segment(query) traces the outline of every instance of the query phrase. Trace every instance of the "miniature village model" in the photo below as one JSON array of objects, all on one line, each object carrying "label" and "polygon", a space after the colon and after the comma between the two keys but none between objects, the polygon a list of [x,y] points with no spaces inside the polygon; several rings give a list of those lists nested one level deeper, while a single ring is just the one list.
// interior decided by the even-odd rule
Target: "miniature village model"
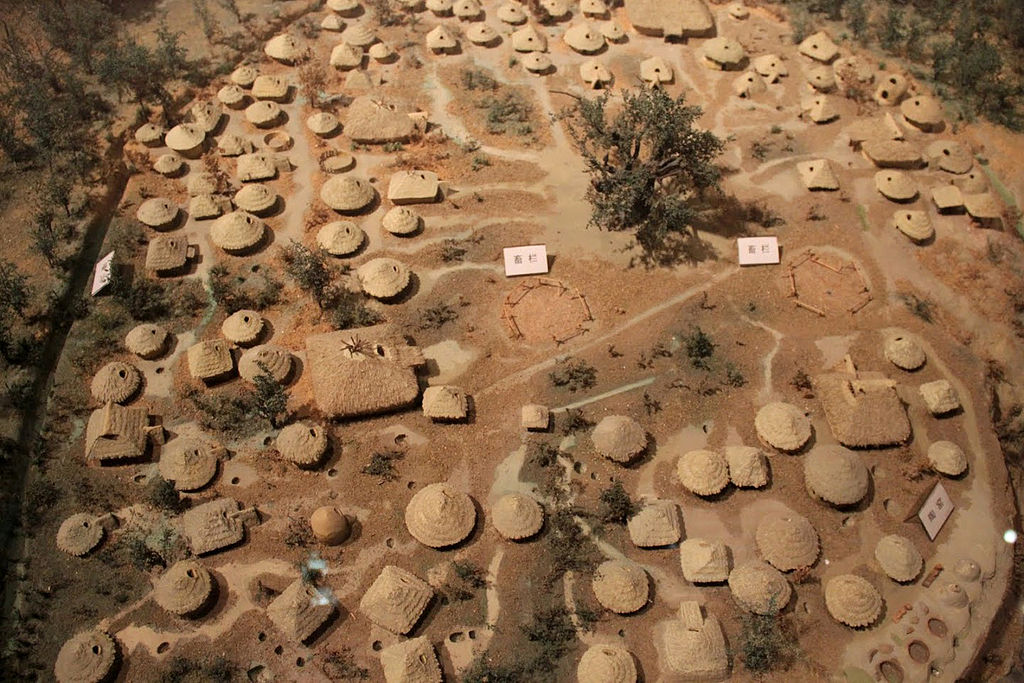
[{"label": "miniature village model", "polygon": [[21,523],[8,551],[4,680],[111,681],[666,682],[735,680],[889,682],[998,680],[1014,667],[1023,632],[1014,575],[1018,519],[1010,441],[1024,433],[1024,344],[1019,139],[984,122],[967,122],[928,79],[853,42],[836,21],[796,28],[777,5],[707,0],[330,0],[165,2],[133,24],[143,44],[177,30],[189,57],[213,64],[206,80],[178,84],[148,106],[125,106],[104,162],[120,180],[90,241],[79,280],[85,308],[67,308],[68,338],[53,351],[53,379],[42,383],[36,456],[25,461]]}]

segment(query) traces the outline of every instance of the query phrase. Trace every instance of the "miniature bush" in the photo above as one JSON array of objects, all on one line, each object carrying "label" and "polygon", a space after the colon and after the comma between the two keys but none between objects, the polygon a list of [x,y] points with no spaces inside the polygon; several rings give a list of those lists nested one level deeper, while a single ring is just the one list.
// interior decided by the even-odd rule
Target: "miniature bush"
[{"label": "miniature bush", "polygon": [[740,655],[746,669],[756,673],[763,673],[788,667],[798,649],[794,636],[787,631],[779,614],[774,611],[769,615],[745,614],[741,616]]},{"label": "miniature bush", "polygon": [[361,473],[379,477],[384,481],[391,481],[397,478],[397,473],[394,466],[394,461],[401,459],[405,456],[402,452],[394,450],[384,450],[373,453],[370,462],[361,469]]},{"label": "miniature bush", "polygon": [[602,491],[599,498],[599,517],[603,523],[625,525],[628,520],[636,511],[636,507],[620,481],[616,481]]},{"label": "miniature bush", "polygon": [[455,322],[458,318],[458,311],[448,304],[439,304],[422,310],[420,317],[420,328],[425,330],[430,329],[439,329],[449,322]]},{"label": "miniature bush", "polygon": [[200,680],[209,683],[229,683],[235,678],[236,666],[222,656],[209,659],[197,660],[175,655],[160,676],[160,683],[182,683]]},{"label": "miniature bush", "polygon": [[555,370],[548,374],[553,386],[566,388],[571,392],[589,389],[596,385],[597,369],[581,359],[573,358],[563,358],[557,362]]},{"label": "miniature bush", "polygon": [[286,413],[288,397],[283,385],[270,373],[269,369],[263,362],[259,362],[260,373],[254,378],[253,399],[255,412],[260,417],[268,421],[271,428],[277,428],[279,424],[278,419]]},{"label": "miniature bush", "polygon": [[522,95],[515,91],[510,90],[494,96],[487,96],[477,101],[476,106],[486,111],[486,125],[489,133],[500,135],[508,135],[512,134],[521,136],[530,135],[534,131],[530,122],[533,111],[533,107]]},{"label": "miniature bush", "polygon": [[709,369],[709,361],[713,355],[716,346],[711,339],[700,327],[696,327],[684,339],[684,344],[687,356],[693,367],[705,370]]},{"label": "miniature bush", "polygon": [[292,240],[288,245],[282,248],[281,257],[284,264],[286,274],[304,291],[312,296],[322,312],[332,297],[332,276],[331,269],[322,250],[313,250],[298,242]]},{"label": "miniature bush", "polygon": [[907,310],[915,316],[927,323],[932,323],[934,320],[933,314],[934,310],[934,306],[932,301],[926,298],[922,298],[912,293],[898,293],[896,298],[906,305]]},{"label": "miniature bush", "polygon": [[349,647],[342,647],[342,649],[329,651],[322,656],[321,663],[321,668],[324,674],[331,680],[369,680],[370,673],[368,669],[357,664]]},{"label": "miniature bush", "polygon": [[382,317],[375,311],[368,307],[368,301],[365,295],[345,289],[340,289],[335,293],[331,302],[331,320],[334,327],[339,330],[375,325],[383,321]]},{"label": "miniature bush", "polygon": [[460,243],[452,239],[447,239],[442,243],[441,252],[441,260],[446,263],[457,262],[461,262],[466,254],[467,249],[461,246]]},{"label": "miniature bush", "polygon": [[485,70],[478,68],[470,68],[461,70],[461,81],[462,87],[468,90],[484,90],[490,91],[498,89],[498,82]]},{"label": "miniature bush", "polygon": [[595,423],[586,416],[581,409],[568,409],[565,413],[565,418],[562,423],[561,430],[564,435],[569,435],[577,432],[584,431],[594,426]]},{"label": "miniature bush", "polygon": [[146,494],[146,499],[149,504],[160,510],[165,510],[177,514],[188,507],[188,501],[182,498],[172,483],[166,480],[159,475],[155,475],[147,485]]}]

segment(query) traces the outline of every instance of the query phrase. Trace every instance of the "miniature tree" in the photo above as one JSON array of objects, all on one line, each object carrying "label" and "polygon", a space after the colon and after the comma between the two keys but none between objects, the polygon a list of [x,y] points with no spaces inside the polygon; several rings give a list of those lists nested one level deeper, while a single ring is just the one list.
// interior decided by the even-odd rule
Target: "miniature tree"
[{"label": "miniature tree", "polygon": [[308,293],[313,297],[322,312],[332,299],[331,271],[322,250],[313,250],[298,242],[292,240],[289,245],[283,248],[282,253],[286,273],[291,277],[302,290]]},{"label": "miniature tree", "polygon": [[276,428],[279,423],[277,418],[286,413],[288,396],[282,384],[272,374],[266,364],[258,362],[260,373],[255,376],[254,383],[255,412],[262,418],[268,420],[272,428]]},{"label": "miniature tree", "polygon": [[563,111],[561,117],[582,155],[591,180],[586,196],[592,207],[591,225],[610,231],[632,230],[647,259],[662,262],[671,260],[665,252],[673,247],[673,236],[684,235],[697,215],[694,199],[707,189],[717,187],[720,173],[711,161],[723,150],[723,142],[713,134],[693,126],[703,111],[699,106],[687,106],[682,95],[674,99],[660,89],[623,90],[621,106],[609,117],[610,93],[594,99],[579,98],[574,106]]}]

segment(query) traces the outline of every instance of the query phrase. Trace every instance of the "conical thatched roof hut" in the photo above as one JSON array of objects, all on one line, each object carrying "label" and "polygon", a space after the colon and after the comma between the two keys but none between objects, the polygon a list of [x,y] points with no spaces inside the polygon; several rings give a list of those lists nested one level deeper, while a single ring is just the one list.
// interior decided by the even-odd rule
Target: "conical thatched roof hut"
[{"label": "conical thatched roof hut", "polygon": [[457,491],[445,483],[435,483],[426,486],[415,494],[406,507],[405,516],[406,526],[412,536],[423,545],[434,548],[443,548],[457,544],[469,536],[476,524],[476,509],[472,499],[467,494]]},{"label": "conical thatched roof hut", "polygon": [[942,170],[955,174],[964,174],[973,168],[974,156],[969,148],[953,140],[939,140],[927,146],[925,152],[929,160]]},{"label": "conical thatched roof hut", "polygon": [[226,157],[236,157],[245,154],[253,153],[255,150],[255,146],[250,139],[234,134],[224,134],[219,137],[217,150],[220,155]]},{"label": "conical thatched roof hut", "polygon": [[595,448],[602,456],[619,463],[627,463],[640,454],[646,449],[648,440],[646,432],[640,424],[631,418],[621,415],[612,415],[602,419],[591,433],[591,439]]},{"label": "conical thatched roof hut", "polygon": [[189,108],[188,113],[193,122],[201,128],[206,134],[210,134],[218,128],[223,117],[223,112],[221,108],[213,102],[208,100],[202,100],[196,102]]},{"label": "conical thatched roof hut", "polygon": [[335,132],[340,125],[338,119],[335,115],[328,112],[318,112],[307,118],[306,124],[310,131],[321,136],[326,136]]},{"label": "conical thatched roof hut", "polygon": [[826,607],[831,616],[840,622],[853,627],[861,627],[868,626],[875,622],[881,613],[884,602],[881,595],[867,580],[852,574],[844,574],[832,578],[825,585],[824,594]]},{"label": "conical thatched roof hut", "polygon": [[58,549],[73,556],[80,557],[86,555],[98,546],[105,536],[105,529],[91,513],[76,513],[65,519],[59,528],[56,535],[56,545]]},{"label": "conical thatched roof hut", "polygon": [[600,24],[599,29],[601,33],[607,41],[615,43],[623,41],[626,37],[625,31],[619,23],[615,21],[607,21]]},{"label": "conical thatched roof hut", "polygon": [[544,52],[547,48],[547,40],[532,24],[528,24],[510,34],[510,40],[514,51],[527,53],[532,52]]},{"label": "conical thatched roof hut", "polygon": [[361,66],[363,59],[363,50],[345,42],[341,42],[332,49],[329,60],[329,64],[334,67],[343,70],[355,69]]},{"label": "conical thatched roof hut", "polygon": [[136,141],[149,147],[157,147],[162,146],[165,132],[164,128],[151,123],[146,123],[139,127],[134,134]]},{"label": "conical thatched roof hut", "polygon": [[238,375],[246,381],[255,383],[257,378],[265,371],[278,382],[283,383],[292,372],[292,354],[286,349],[268,344],[263,344],[247,350],[238,361]]},{"label": "conical thatched roof hut", "polygon": [[463,21],[475,21],[483,15],[483,9],[477,0],[454,0],[452,7],[452,14],[457,18]]},{"label": "conical thatched roof hut", "polygon": [[806,75],[807,83],[819,92],[823,93],[832,91],[836,86],[836,80],[834,72],[832,68],[827,66],[819,66],[808,71]]},{"label": "conical thatched roof hut", "polygon": [[425,44],[434,54],[453,54],[457,52],[459,47],[458,41],[452,33],[443,25],[439,25],[426,34],[425,40]]},{"label": "conical thatched roof hut", "polygon": [[577,678],[578,682],[623,683],[636,683],[638,676],[636,664],[631,653],[624,648],[608,645],[593,645],[584,652],[577,666]]},{"label": "conical thatched roof hut", "polygon": [[179,561],[166,570],[160,578],[153,592],[154,599],[159,606],[173,614],[186,617],[198,615],[207,606],[214,594],[215,583],[209,571],[200,561],[191,558]]},{"label": "conical thatched roof hut", "polygon": [[287,100],[288,96],[291,91],[291,87],[283,77],[279,76],[272,76],[263,75],[257,76],[252,85],[252,96],[259,100],[269,100],[273,102],[283,102]]},{"label": "conical thatched roof hut", "polygon": [[899,103],[908,90],[909,84],[907,80],[903,75],[895,73],[879,74],[873,96],[876,103],[883,106],[893,106]]},{"label": "conical thatched roof hut", "polygon": [[266,55],[282,63],[291,65],[295,63],[303,57],[307,50],[295,37],[289,34],[281,34],[270,39],[265,45],[264,50]]},{"label": "conical thatched roof hut", "polygon": [[635,563],[624,560],[607,560],[596,568],[592,581],[592,588],[597,599],[604,608],[619,614],[630,614],[639,610],[647,604],[649,596],[649,578],[645,570]]},{"label": "conical thatched roof hut", "polygon": [[273,156],[260,152],[240,155],[237,159],[236,170],[238,178],[241,182],[248,182],[272,179],[277,176],[277,168]]},{"label": "conical thatched roof hut", "polygon": [[317,243],[319,247],[333,256],[346,256],[359,250],[365,240],[365,232],[354,223],[350,221],[333,221],[321,227],[317,235]]},{"label": "conical thatched roof hut", "polygon": [[230,345],[226,340],[216,339],[196,343],[188,349],[187,354],[190,372],[193,378],[209,382],[219,379],[232,372],[234,368],[234,361],[230,351]]},{"label": "conical thatched roof hut", "polygon": [[887,340],[884,347],[884,356],[892,363],[903,370],[912,371],[917,370],[925,364],[926,356],[922,348],[914,339],[901,335],[897,335]]},{"label": "conical thatched roof hut", "polygon": [[219,195],[209,194],[201,194],[191,198],[189,204],[189,214],[195,220],[208,220],[217,218],[221,216],[226,212],[231,210],[231,202],[225,197]]},{"label": "conical thatched roof hut", "polygon": [[186,237],[178,235],[159,235],[150,240],[146,253],[145,268],[159,275],[168,275],[177,273],[185,269],[188,262],[189,246]]},{"label": "conical thatched roof hut", "polygon": [[646,503],[639,511],[628,520],[627,527],[632,543],[638,547],[647,548],[662,547],[678,543],[681,537],[680,511],[678,505],[670,500],[659,500]]},{"label": "conical thatched roof hut", "polygon": [[327,15],[321,20],[320,27],[322,30],[334,32],[341,32],[345,27],[345,22],[340,15],[332,13]]},{"label": "conical thatched roof hut", "polygon": [[733,93],[742,98],[749,98],[763,93],[767,91],[767,86],[763,78],[755,72],[751,70],[737,76],[732,85]]},{"label": "conical thatched roof hut", "polygon": [[376,34],[370,26],[365,21],[358,21],[353,23],[343,31],[341,37],[347,43],[355,47],[364,49],[376,42],[377,38]]},{"label": "conical thatched roof hut", "polygon": [[303,422],[297,422],[287,426],[281,430],[276,440],[275,446],[282,458],[302,467],[312,467],[317,465],[322,459],[328,448],[328,436],[326,431],[323,427]]},{"label": "conical thatched roof hut", "polygon": [[544,522],[544,511],[541,505],[532,497],[523,493],[511,493],[503,496],[493,505],[491,512],[491,521],[495,528],[503,538],[516,541],[530,538],[540,531]]},{"label": "conical thatched roof hut", "polygon": [[386,565],[359,602],[359,611],[376,625],[398,635],[408,634],[420,619],[433,596],[433,589],[424,581],[407,571],[392,565]]},{"label": "conical thatched roof hut", "polygon": [[875,559],[890,578],[898,582],[909,582],[916,578],[920,573],[923,566],[923,558],[910,539],[900,535],[893,534],[882,537],[876,545],[874,552]]},{"label": "conical thatched roof hut", "polygon": [[361,6],[358,0],[327,0],[327,8],[343,16],[350,16],[355,15]]},{"label": "conical thatched roof hut", "polygon": [[126,348],[132,353],[144,359],[152,359],[159,356],[165,349],[168,335],[167,330],[160,325],[145,323],[135,327],[126,335],[125,342]]},{"label": "conical thatched roof hut", "polygon": [[409,235],[414,233],[419,229],[422,222],[420,215],[413,210],[403,206],[396,206],[388,211],[384,216],[381,223],[382,227],[389,233],[397,235]]},{"label": "conical thatched roof hut", "polygon": [[747,58],[744,48],[735,40],[724,36],[716,36],[703,44],[701,51],[705,65],[722,70],[731,70],[739,68]]},{"label": "conical thatched roof hut", "polygon": [[755,614],[774,615],[782,611],[788,604],[792,595],[792,588],[783,574],[765,562],[753,560],[736,567],[729,575],[728,582],[730,590],[736,602],[744,609]]},{"label": "conical thatched roof hut", "polygon": [[874,179],[876,189],[885,197],[893,201],[904,202],[913,200],[918,194],[917,187],[909,175],[897,170],[883,170],[876,173]]},{"label": "conical thatched roof hut", "polygon": [[220,103],[230,108],[235,109],[240,108],[247,103],[247,97],[244,89],[240,86],[236,84],[229,84],[220,88],[217,93],[217,98]]},{"label": "conical thatched roof hut", "polygon": [[162,155],[158,157],[153,166],[154,171],[166,176],[172,176],[178,173],[186,163],[179,153],[171,152]]},{"label": "conical thatched roof hut", "polygon": [[828,161],[824,159],[811,160],[797,163],[797,170],[801,180],[807,189],[811,191],[821,190],[832,191],[839,189],[839,181]]},{"label": "conical thatched roof hut", "polygon": [[579,68],[581,80],[590,87],[595,89],[600,88],[613,81],[613,75],[601,60],[591,58],[581,63]]},{"label": "conical thatched roof hut", "polygon": [[278,204],[278,195],[268,186],[261,183],[250,183],[243,186],[234,196],[234,204],[241,210],[259,216],[271,211]]},{"label": "conical thatched roof hut", "polygon": [[701,538],[689,538],[680,543],[680,562],[684,578],[692,583],[696,584],[721,582],[727,580],[729,573],[729,551],[725,544],[720,542]]},{"label": "conical thatched roof hut", "polygon": [[165,136],[165,143],[172,150],[184,156],[195,157],[201,152],[205,139],[205,132],[199,125],[188,123],[183,123],[173,127]]},{"label": "conical thatched roof hut", "polygon": [[369,261],[360,266],[356,272],[357,277],[362,289],[367,295],[380,299],[391,299],[402,293],[410,283],[411,273],[405,264],[391,258],[377,258]]},{"label": "conical thatched roof hut", "polygon": [[504,23],[512,25],[519,25],[525,23],[529,17],[523,5],[515,0],[510,0],[500,6],[496,13],[497,18]]},{"label": "conical thatched roof hut", "polygon": [[181,491],[194,491],[202,488],[211,482],[216,475],[218,466],[218,447],[199,439],[187,437],[178,437],[169,442],[162,450],[159,465],[160,474],[166,480],[174,483],[175,489]]},{"label": "conical thatched roof hut", "polygon": [[396,52],[389,42],[379,41],[370,46],[367,52],[370,57],[380,63],[386,63],[396,56]]},{"label": "conical thatched roof hut", "polygon": [[766,445],[785,452],[795,452],[801,449],[811,437],[811,424],[805,414],[794,405],[781,402],[773,402],[766,405],[759,410],[755,418],[755,429],[760,440]]},{"label": "conical thatched roof hut", "polygon": [[380,657],[385,683],[441,683],[444,677],[433,646],[426,637],[420,636],[391,645],[381,650]]},{"label": "conical thatched roof hut", "polygon": [[246,107],[245,112],[245,117],[248,122],[259,128],[267,128],[274,127],[281,120],[281,109],[279,104],[271,100],[259,100]]},{"label": "conical thatched roof hut", "polygon": [[225,338],[234,343],[241,345],[247,345],[256,341],[262,333],[264,328],[264,320],[260,313],[254,310],[242,309],[228,316],[221,325],[221,331]]},{"label": "conical thatched roof hut", "polygon": [[162,229],[168,227],[175,222],[179,212],[178,207],[166,198],[150,198],[141,203],[136,213],[137,219],[143,224],[156,229]]},{"label": "conical thatched roof hut", "polygon": [[828,64],[832,62],[838,55],[838,48],[831,39],[825,32],[819,31],[809,36],[800,43],[798,48],[800,53],[816,61]]},{"label": "conical thatched roof hut", "polygon": [[189,174],[186,184],[187,193],[192,197],[207,194],[216,194],[224,190],[215,174],[204,170]]},{"label": "conical thatched roof hut", "polygon": [[357,213],[373,202],[376,195],[374,188],[366,181],[360,178],[345,175],[343,176],[333,176],[327,179],[321,187],[320,194],[322,201],[334,210],[345,213]]},{"label": "conical thatched roof hut", "polygon": [[497,31],[488,24],[480,23],[476,23],[469,27],[465,32],[466,37],[472,44],[480,46],[492,46],[496,44],[500,37]]},{"label": "conical thatched roof hut", "polygon": [[266,227],[262,220],[244,211],[234,211],[214,220],[210,230],[210,239],[215,245],[228,252],[245,252],[259,245],[264,239]]},{"label": "conical thatched roof hut", "polygon": [[768,467],[766,455],[759,448],[744,446],[728,446],[724,449],[730,480],[735,486],[749,488],[759,488],[768,484]]},{"label": "conical thatched roof hut", "polygon": [[640,64],[640,78],[649,85],[656,86],[672,82],[674,77],[674,72],[671,66],[662,57],[654,56],[644,60]]},{"label": "conical thatched roof hut", "polygon": [[904,100],[900,105],[900,110],[906,120],[918,128],[926,132],[938,131],[942,126],[943,120],[942,102],[937,98],[928,96],[916,96]]},{"label": "conical thatched roof hut", "polygon": [[117,641],[105,632],[97,628],[79,633],[64,643],[57,655],[54,667],[54,674],[58,683],[99,683],[113,678],[119,666],[121,657]]},{"label": "conical thatched roof hut", "polygon": [[551,60],[546,54],[539,52],[529,52],[522,57],[521,62],[524,68],[531,73],[540,74],[547,74],[553,67]]},{"label": "conical thatched roof hut", "polygon": [[729,476],[728,465],[724,456],[719,452],[707,450],[694,450],[683,454],[677,464],[677,473],[682,484],[690,491],[701,496],[710,496],[720,492],[729,484]]},{"label": "conical thatched roof hut", "polygon": [[252,65],[241,65],[232,72],[229,77],[232,83],[236,84],[245,89],[251,88],[255,80],[259,74],[258,70]]},{"label": "conical thatched roof hut", "polygon": [[778,55],[774,53],[769,53],[753,58],[751,62],[752,68],[769,82],[774,84],[780,77],[789,76],[788,66],[785,61]]},{"label": "conical thatched roof hut", "polygon": [[891,222],[893,226],[911,240],[917,243],[925,242],[934,236],[934,230],[927,212],[918,210],[899,210],[894,213]]},{"label": "conical thatched roof hut", "polygon": [[104,404],[109,402],[118,403],[124,403],[134,396],[142,385],[142,378],[137,368],[127,363],[116,361],[105,365],[95,374],[91,384],[91,394],[96,401]]},{"label": "conical thatched roof hut", "polygon": [[785,572],[812,565],[818,557],[819,549],[818,535],[811,523],[804,517],[795,513],[776,513],[764,516],[758,525],[755,536],[757,546],[762,558],[781,571]]}]

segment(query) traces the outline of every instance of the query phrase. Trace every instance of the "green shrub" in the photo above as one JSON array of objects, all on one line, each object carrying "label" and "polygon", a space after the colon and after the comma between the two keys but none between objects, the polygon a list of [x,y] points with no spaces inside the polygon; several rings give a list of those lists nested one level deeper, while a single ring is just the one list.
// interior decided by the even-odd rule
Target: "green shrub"
[{"label": "green shrub", "polygon": [[684,344],[687,356],[693,367],[705,370],[709,369],[709,362],[713,355],[716,346],[708,335],[699,327],[695,327],[684,339]]},{"label": "green shrub", "polygon": [[629,519],[637,512],[637,507],[633,502],[620,481],[616,481],[602,491],[599,498],[599,517],[603,523],[625,525]]},{"label": "green shrub", "polygon": [[571,393],[591,388],[596,385],[597,369],[581,359],[573,358],[564,358],[557,361],[555,370],[548,374],[553,386],[567,388]]}]

